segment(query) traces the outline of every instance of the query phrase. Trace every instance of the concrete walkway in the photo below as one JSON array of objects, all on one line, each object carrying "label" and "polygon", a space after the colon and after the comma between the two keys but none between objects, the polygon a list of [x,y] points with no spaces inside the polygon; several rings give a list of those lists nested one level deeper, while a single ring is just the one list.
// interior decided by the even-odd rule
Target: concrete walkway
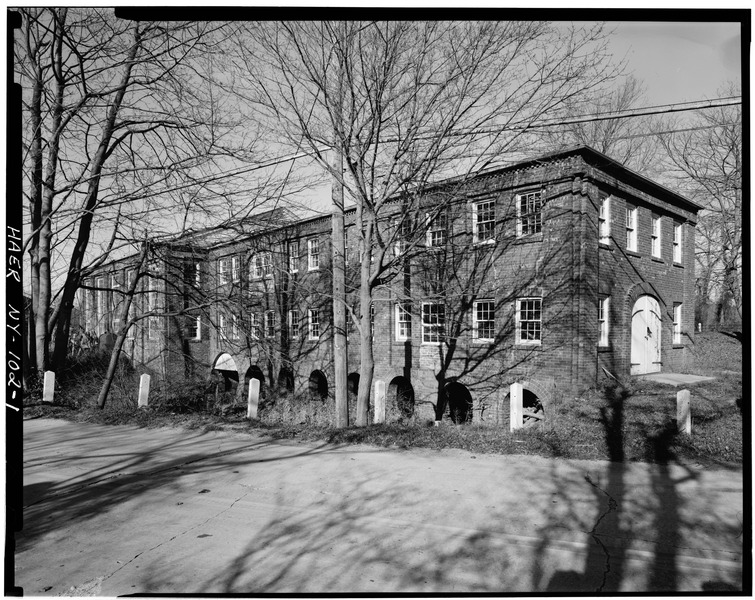
[{"label": "concrete walkway", "polygon": [[741,589],[743,550],[743,481],[741,471],[707,470],[699,465],[656,465],[557,460],[534,457],[475,455],[461,451],[407,451],[274,442],[253,435],[112,427],[52,420],[25,421],[24,529],[17,541],[15,582],[29,595],[86,595],[109,596],[134,593],[212,593],[545,592],[716,591]]},{"label": "concrete walkway", "polygon": [[671,385],[675,386],[692,385],[702,382],[715,380],[715,377],[693,375],[689,374],[673,373],[653,373],[640,376],[640,378],[659,383]]}]

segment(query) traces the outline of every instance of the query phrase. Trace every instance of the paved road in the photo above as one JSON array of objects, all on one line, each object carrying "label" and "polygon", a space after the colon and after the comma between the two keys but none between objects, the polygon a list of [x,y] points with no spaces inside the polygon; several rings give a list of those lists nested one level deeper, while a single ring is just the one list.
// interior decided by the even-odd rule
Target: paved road
[{"label": "paved road", "polygon": [[24,421],[24,529],[17,540],[16,581],[26,595],[116,595],[134,593],[394,592],[707,591],[740,589],[742,577],[743,480],[741,471],[707,470],[699,466],[628,464],[472,454],[460,451],[408,451],[275,442],[248,434],[102,426],[41,419]]}]

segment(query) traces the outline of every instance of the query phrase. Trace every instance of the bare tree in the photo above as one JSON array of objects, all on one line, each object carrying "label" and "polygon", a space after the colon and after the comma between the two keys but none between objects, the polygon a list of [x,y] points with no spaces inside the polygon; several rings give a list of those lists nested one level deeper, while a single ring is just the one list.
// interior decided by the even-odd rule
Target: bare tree
[{"label": "bare tree", "polygon": [[[631,75],[623,80],[619,86],[602,94],[596,94],[592,99],[567,102],[560,115],[568,124],[543,129],[541,134],[544,151],[552,151],[578,145],[587,145],[599,151],[642,174],[651,175],[658,166],[658,148],[657,140],[653,134],[656,129],[652,120],[646,116],[610,119],[605,116],[636,108],[643,103],[645,89],[641,82]],[[573,121],[581,117],[585,117],[584,121]]]},{"label": "bare tree", "polygon": [[216,176],[211,165],[229,152],[224,148],[223,123],[218,108],[221,99],[213,98],[202,81],[205,74],[197,56],[206,63],[215,51],[222,24],[164,24],[115,20],[111,11],[95,9],[22,9],[23,26],[16,38],[16,71],[28,94],[24,99],[26,166],[25,192],[29,213],[26,247],[30,256],[34,347],[32,358],[38,371],[63,362],[67,352],[74,296],[84,276],[124,244],[136,238],[166,215],[174,217],[182,211],[160,212],[168,203],[191,197],[186,188],[205,185]]},{"label": "bare tree", "polygon": [[[608,66],[602,27],[558,27],[542,22],[295,22],[254,24],[249,26],[249,39],[239,47],[237,90],[260,113],[280,140],[281,132],[292,146],[309,149],[355,205],[360,268],[358,308],[352,314],[360,339],[360,375],[356,424],[365,425],[374,367],[370,330],[370,308],[375,288],[401,271],[392,250],[399,229],[385,226],[386,215],[391,212],[391,203],[400,198],[409,212],[420,202],[416,191],[440,177],[474,172],[495,161],[511,159],[514,153],[530,150],[526,128],[536,120],[599,89],[618,74]],[[344,157],[345,171],[336,169],[323,147],[334,149]]]},{"label": "bare tree", "polygon": [[[698,222],[696,243],[697,275],[699,300],[704,306],[711,302],[716,306],[713,319],[718,326],[740,324],[742,315],[742,119],[741,104],[700,111],[692,121],[686,124],[687,131],[660,136],[665,154],[665,162],[677,181],[680,188],[704,207]],[[720,96],[736,96],[742,92],[733,83],[720,92]],[[704,315],[697,315],[704,321]]]}]

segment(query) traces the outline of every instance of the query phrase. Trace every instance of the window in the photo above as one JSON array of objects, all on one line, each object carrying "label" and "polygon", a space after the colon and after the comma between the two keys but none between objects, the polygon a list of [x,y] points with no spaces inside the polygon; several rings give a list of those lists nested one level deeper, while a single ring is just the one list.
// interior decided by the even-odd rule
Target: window
[{"label": "window", "polygon": [[[126,273],[125,283],[127,291],[130,291],[134,281],[135,275],[135,269],[128,269]],[[134,313],[134,305],[136,302],[136,295],[132,297],[128,313],[125,317],[126,322],[130,319]],[[135,336],[135,324],[128,327],[126,335],[126,339],[132,340]]]},{"label": "window", "polygon": [[411,339],[412,328],[411,311],[411,305],[408,303],[398,303],[395,305],[396,317],[396,330],[395,335],[397,341],[406,341]]},{"label": "window", "polygon": [[517,195],[517,237],[541,233],[542,229],[542,200],[541,191]]},{"label": "window", "polygon": [[651,242],[651,253],[653,257],[661,258],[661,220],[660,216],[654,215],[652,217]]},{"label": "window", "polygon": [[440,343],[444,334],[445,326],[445,305],[438,303],[422,303],[422,343]]},{"label": "window", "polygon": [[232,282],[238,282],[240,279],[240,260],[238,256],[231,257]]},{"label": "window", "polygon": [[253,339],[259,339],[259,325],[256,313],[250,313],[249,317],[250,328],[249,326],[250,337]]},{"label": "window", "polygon": [[220,285],[224,285],[224,284],[228,283],[228,260],[224,258],[218,260],[218,280]]},{"label": "window", "polygon": [[239,336],[238,319],[236,313],[231,316],[231,338],[234,340],[238,340]]},{"label": "window", "polygon": [[440,247],[445,245],[447,232],[447,217],[445,211],[441,211],[433,220],[428,213],[426,217],[428,222],[428,227],[426,243],[427,247]]},{"label": "window", "polygon": [[396,229],[396,238],[393,246],[394,256],[398,257],[405,253],[412,235],[412,226],[411,219],[405,216],[401,219],[393,219],[393,225]]},{"label": "window", "polygon": [[298,273],[299,255],[299,245],[298,241],[294,241],[288,243],[288,255],[289,271],[292,273]]},{"label": "window", "polygon": [[682,262],[682,224],[676,222],[674,225],[673,254],[673,262],[681,264]]},{"label": "window", "polygon": [[626,209],[626,246],[627,250],[637,252],[637,207],[627,206]]},{"label": "window", "polygon": [[264,315],[264,327],[265,337],[269,338],[273,338],[275,335],[275,315],[274,311],[266,311]]},{"label": "window", "polygon": [[198,314],[197,316],[189,316],[189,334],[192,340],[201,340],[201,318]]},{"label": "window", "polygon": [[[157,311],[158,307],[157,294],[157,284],[154,279],[150,278],[148,283],[147,306],[148,313],[149,312]],[[148,317],[148,339],[152,339],[157,336],[159,321],[159,317],[153,315]]]},{"label": "window", "polygon": [[599,340],[598,345],[604,347],[609,345],[609,340],[608,336],[609,332],[609,311],[610,301],[609,297],[599,299],[599,313],[598,317],[599,327]]},{"label": "window", "polygon": [[473,204],[473,243],[480,243],[493,242],[495,235],[495,201],[487,201]]},{"label": "window", "polygon": [[319,339],[320,335],[320,330],[319,309],[308,309],[308,325],[309,329],[308,334],[309,339],[312,340]]},{"label": "window", "polygon": [[259,279],[272,275],[272,265],[270,255],[267,253],[259,253],[254,256],[252,263],[252,277],[255,279]]},{"label": "window", "polygon": [[495,311],[494,302],[491,300],[482,300],[473,302],[473,339],[476,341],[493,341],[495,334],[495,318],[494,320]]},{"label": "window", "polygon": [[682,303],[674,303],[673,310],[673,344],[678,345],[682,344],[682,333],[681,329],[682,325]]},{"label": "window", "polygon": [[218,331],[220,339],[224,341],[227,340],[227,329],[226,331],[227,323],[225,314],[220,313],[218,316]]},{"label": "window", "polygon": [[599,212],[599,237],[600,235],[599,243],[609,245],[610,243],[611,230],[610,215],[610,203],[611,205],[610,197],[601,198]]},{"label": "window", "polygon": [[298,339],[300,335],[299,312],[298,310],[290,310],[288,314],[289,335],[290,339]]},{"label": "window", "polygon": [[517,299],[516,320],[516,343],[521,344],[540,344],[542,331],[541,312],[542,298],[523,298]]},{"label": "window", "polygon": [[319,255],[319,238],[313,238],[308,240],[308,270],[315,270],[319,269],[320,262]]},{"label": "window", "polygon": [[197,288],[200,288],[201,284],[201,263],[196,262],[198,263],[194,263],[194,283]]}]

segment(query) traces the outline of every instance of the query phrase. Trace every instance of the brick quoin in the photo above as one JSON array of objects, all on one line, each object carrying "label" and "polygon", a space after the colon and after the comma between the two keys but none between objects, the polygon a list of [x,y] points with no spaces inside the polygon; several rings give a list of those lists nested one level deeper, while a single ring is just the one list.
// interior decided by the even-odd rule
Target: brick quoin
[{"label": "brick quoin", "polygon": [[[401,416],[400,404],[411,399],[416,419],[448,418],[462,397],[471,398],[470,419],[493,424],[507,423],[507,396],[511,383],[520,382],[546,407],[564,394],[577,394],[606,380],[606,372],[623,379],[631,371],[632,313],[638,299],[650,295],[661,309],[660,370],[685,372],[693,368],[694,320],[694,235],[699,206],[589,148],[583,146],[461,180],[443,182],[427,189],[422,201],[428,212],[440,202],[448,202],[445,245],[409,253],[400,274],[374,291],[374,333],[375,379],[386,381],[389,418]],[[238,371],[238,399],[243,398],[251,369],[263,372],[265,386],[278,386],[291,376],[295,393],[308,393],[312,372],[319,371],[326,377],[330,396],[333,390],[330,218],[300,219],[282,208],[266,215],[268,223],[253,232],[220,242],[197,234],[159,248],[159,308],[169,314],[189,305],[177,264],[200,269],[197,297],[207,305],[188,313],[201,316],[201,334],[196,340],[186,314],[157,317],[158,331],[148,336],[145,322],[140,322],[125,352],[134,363],[166,381],[207,380],[220,353],[230,354]],[[102,334],[115,328],[119,321],[115,291],[101,307],[93,291],[83,290],[79,297],[87,330]],[[423,342],[422,306],[428,302],[444,305],[446,329],[440,344]],[[354,211],[347,211],[347,293],[355,299],[359,265],[355,255]],[[493,307],[493,340],[475,340],[477,301]],[[493,242],[476,243],[475,220],[491,202],[495,205]],[[348,372],[352,378],[359,372],[359,336],[350,323],[348,334]],[[84,283],[90,285],[105,274],[123,278],[136,257],[111,262]],[[397,340],[397,303],[411,313],[411,334],[407,340]],[[518,209],[527,194],[539,195],[543,206],[525,223]],[[221,283],[219,262],[239,259],[240,281]],[[529,299],[541,308],[536,325],[523,325],[520,301]],[[608,297],[608,344],[600,345],[599,303]],[[627,208],[636,208],[636,252],[627,248]],[[265,253],[272,264],[269,275],[255,279],[250,261]],[[599,209],[607,198],[609,207],[610,239],[601,244]],[[253,335],[251,319],[262,329],[266,311],[274,314],[275,336]],[[220,336],[221,313],[228,328],[230,315],[237,314],[238,338]],[[319,310],[320,338],[309,340],[308,310]],[[651,254],[654,217],[660,219],[660,257]],[[539,327],[539,340],[521,344],[521,327]],[[681,304],[681,342],[674,344],[674,305]],[[681,262],[674,261],[674,225],[682,227]],[[319,268],[309,269],[309,240],[317,240]],[[289,314],[294,309],[300,316],[298,338],[289,336]],[[388,227],[403,214],[399,199],[381,226]],[[291,243],[298,244],[298,260],[290,257]],[[135,310],[144,310],[144,294]]]}]

